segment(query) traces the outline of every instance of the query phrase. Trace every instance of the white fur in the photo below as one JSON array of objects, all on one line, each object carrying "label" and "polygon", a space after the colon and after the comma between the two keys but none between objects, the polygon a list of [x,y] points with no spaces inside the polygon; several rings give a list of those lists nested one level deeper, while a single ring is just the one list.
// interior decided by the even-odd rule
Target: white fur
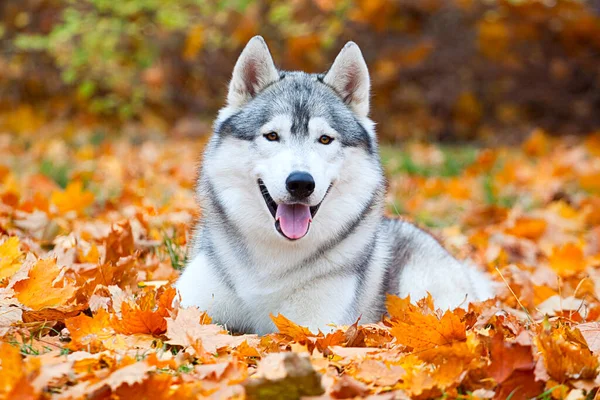
[{"label": "white fur", "polygon": [[[300,137],[291,134],[293,115],[278,114],[259,128],[257,139],[253,141],[222,137],[218,145],[211,142],[205,154],[198,193],[203,203],[203,224],[197,236],[207,235],[218,252],[218,265],[196,243],[191,253],[192,258],[176,285],[184,306],[194,305],[207,310],[220,324],[261,334],[275,330],[269,314],[281,314],[315,331],[326,331],[329,323],[350,324],[361,314],[364,322],[375,322],[381,315],[377,302],[386,269],[392,260],[394,241],[407,239],[412,253],[400,270],[398,294],[417,300],[430,292],[439,307],[450,308],[493,296],[487,277],[455,260],[430,236],[409,224],[388,224],[382,220],[383,202],[377,201],[355,230],[336,246],[319,256],[313,257],[316,250],[345,231],[384,184],[380,164],[362,147],[342,146],[340,138],[343,132],[337,132],[321,117],[311,118],[308,123],[308,135]],[[314,177],[316,188],[308,200],[311,206],[322,203],[305,237],[295,241],[286,240],[275,228],[274,221],[257,185],[258,178],[263,181],[273,199],[278,203],[289,201],[285,181],[292,171],[306,171]],[[278,74],[262,38],[253,38],[235,65],[226,108],[219,113],[215,127],[222,123]],[[375,137],[373,124],[368,118],[369,76],[358,46],[352,43],[342,50],[324,80],[343,97],[371,138]],[[348,269],[359,258],[376,233],[377,237],[370,259],[369,267],[362,275]],[[220,220],[212,217],[218,212],[204,197],[210,185],[236,233]],[[261,136],[272,131],[278,132],[279,141],[271,142]],[[329,145],[320,144],[317,139],[324,133],[335,140]]]}]

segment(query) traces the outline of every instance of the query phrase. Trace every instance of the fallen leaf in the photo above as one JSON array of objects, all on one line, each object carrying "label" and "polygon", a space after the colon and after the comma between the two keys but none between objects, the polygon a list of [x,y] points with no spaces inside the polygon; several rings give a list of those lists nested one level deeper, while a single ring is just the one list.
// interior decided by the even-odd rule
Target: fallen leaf
[{"label": "fallen leaf", "polygon": [[103,349],[103,342],[115,336],[116,332],[111,325],[111,317],[105,309],[100,308],[92,318],[84,314],[71,318],[65,320],[65,326],[69,331],[72,342],[71,347],[76,349],[78,348]]},{"label": "fallen leaf", "polygon": [[83,189],[83,185],[81,181],[76,181],[68,184],[68,185],[64,191],[56,191],[52,193],[50,200],[58,209],[59,213],[64,214],[73,211],[77,213],[77,215],[82,215],[87,207],[94,203],[94,195],[90,192]]},{"label": "fallen leaf", "polygon": [[458,316],[451,311],[446,311],[440,320],[435,315],[424,315],[418,312],[414,311],[407,314],[405,320],[401,321],[397,320],[392,322],[391,334],[396,338],[399,343],[412,348],[416,351],[421,351],[433,348],[439,346],[448,345],[456,341],[466,341],[465,326]]},{"label": "fallen leaf", "polygon": [[382,387],[392,386],[402,379],[405,374],[404,370],[401,366],[395,365],[386,365],[384,362],[371,359],[367,359],[359,364],[354,377],[368,384],[372,383],[377,386],[384,386]]},{"label": "fallen leaf", "polygon": [[247,335],[235,336],[227,335],[223,329],[216,325],[204,325],[199,324],[205,313],[194,307],[189,308],[180,309],[175,318],[167,318],[167,328],[166,335],[169,339],[168,343],[174,345],[178,345],[186,347],[192,346],[196,340],[200,340],[204,350],[210,353],[216,353],[217,349],[224,347],[228,347],[235,348],[248,340],[255,341],[256,335]]},{"label": "fallen leaf", "polygon": [[531,346],[522,346],[518,344],[513,344],[505,341],[504,334],[500,331],[494,335],[491,342],[490,355],[491,364],[487,368],[488,375],[494,379],[497,384],[501,384],[509,378],[514,371],[524,371],[533,370],[535,364],[533,358]]},{"label": "fallen leaf", "polygon": [[282,315],[273,316],[271,313],[270,317],[281,334],[285,335],[298,342],[304,342],[308,339],[306,338],[315,336],[308,328],[300,326],[291,321]]},{"label": "fallen leaf", "polygon": [[554,248],[551,255],[549,257],[550,266],[561,276],[568,277],[581,272],[585,270],[586,264],[583,251],[580,246],[573,243],[568,243],[562,246]]},{"label": "fallen leaf", "polygon": [[21,265],[20,259],[23,258],[23,254],[20,249],[20,240],[16,237],[8,237],[0,246],[0,280],[11,276],[20,269]]},{"label": "fallen leaf", "polygon": [[514,236],[525,238],[532,240],[537,240],[543,235],[546,230],[547,226],[547,222],[542,219],[538,219],[523,217],[516,219],[513,227],[507,229],[506,232],[507,233]]},{"label": "fallen leaf", "polygon": [[581,333],[586,342],[587,345],[590,350],[597,355],[600,354],[600,322],[591,322],[587,323],[579,324],[575,326]]},{"label": "fallen leaf", "polygon": [[[73,283],[69,281],[62,276],[62,271],[56,264],[55,259],[40,259],[29,269],[28,278],[15,283],[13,289],[16,293],[15,297],[24,305],[34,310],[40,310],[44,308],[57,307],[66,305],[70,302],[77,290]],[[44,292],[44,296],[39,294]]]},{"label": "fallen leaf", "polygon": [[598,358],[590,351],[584,338],[579,330],[570,328],[565,326],[561,326],[550,332],[546,331],[542,332],[537,338],[537,344],[543,355],[544,363],[549,376],[559,382],[563,382],[568,379],[593,379],[597,376],[599,364]]}]

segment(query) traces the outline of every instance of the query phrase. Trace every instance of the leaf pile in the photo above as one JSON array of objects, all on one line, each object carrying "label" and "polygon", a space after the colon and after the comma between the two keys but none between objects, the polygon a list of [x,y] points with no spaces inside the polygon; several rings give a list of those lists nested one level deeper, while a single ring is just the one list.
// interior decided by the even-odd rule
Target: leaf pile
[{"label": "leaf pile", "polygon": [[273,398],[311,396],[330,398],[458,398],[463,399],[594,398],[600,385],[600,184],[600,132],[583,139],[554,139],[537,129],[520,148],[459,149],[411,144],[401,149],[383,147],[383,156],[390,179],[389,213],[402,212],[441,235],[449,249],[459,257],[467,257],[491,273],[497,284],[498,298],[452,311],[439,311],[430,297],[417,301],[388,296],[388,315],[381,323],[333,327],[331,332],[312,332],[281,315],[271,316],[280,332],[262,337],[231,334],[213,322],[205,310],[181,307],[173,284],[185,262],[185,252],[194,218],[201,218],[194,203],[195,167],[204,142],[150,137],[132,132],[116,138],[99,138],[96,133],[44,132],[35,140],[0,136],[0,399],[120,399]]}]

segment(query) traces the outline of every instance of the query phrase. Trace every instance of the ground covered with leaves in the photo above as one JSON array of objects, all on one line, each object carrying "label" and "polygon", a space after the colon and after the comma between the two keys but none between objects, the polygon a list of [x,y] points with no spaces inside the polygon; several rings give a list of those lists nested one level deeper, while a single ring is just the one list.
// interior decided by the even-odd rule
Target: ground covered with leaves
[{"label": "ground covered with leaves", "polygon": [[389,214],[402,214],[431,229],[457,257],[469,258],[492,275],[498,286],[498,298],[464,309],[441,312],[429,298],[412,305],[407,298],[388,297],[388,315],[378,324],[335,327],[331,333],[311,332],[280,315],[272,317],[280,332],[262,337],[230,334],[203,310],[179,307],[173,284],[185,262],[185,249],[193,221],[199,217],[192,188],[204,139],[176,139],[131,131],[114,138],[98,130],[84,131],[65,125],[40,129],[35,136],[0,135],[0,396],[7,399],[121,399],[270,398],[329,397],[504,399],[597,398],[600,345],[600,260],[600,132],[581,138],[553,139],[539,129],[520,147],[488,149],[411,144],[400,147],[383,147],[382,154],[389,178]]}]

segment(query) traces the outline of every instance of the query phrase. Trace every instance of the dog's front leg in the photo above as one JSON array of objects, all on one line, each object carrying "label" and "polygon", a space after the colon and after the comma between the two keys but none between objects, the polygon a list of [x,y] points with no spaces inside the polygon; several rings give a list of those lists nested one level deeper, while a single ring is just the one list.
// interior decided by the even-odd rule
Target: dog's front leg
[{"label": "dog's front leg", "polygon": [[317,279],[294,291],[284,302],[279,310],[282,315],[301,326],[307,326],[314,333],[321,331],[326,333],[332,330],[330,324],[338,325],[351,323],[353,307],[356,295],[357,277],[336,275],[331,277]]},{"label": "dog's front leg", "polygon": [[249,325],[248,318],[251,314],[238,297],[226,279],[218,273],[218,269],[211,266],[209,258],[201,251],[188,264],[175,285],[181,296],[183,307],[195,306],[206,312],[218,323],[234,330],[244,330]]}]

